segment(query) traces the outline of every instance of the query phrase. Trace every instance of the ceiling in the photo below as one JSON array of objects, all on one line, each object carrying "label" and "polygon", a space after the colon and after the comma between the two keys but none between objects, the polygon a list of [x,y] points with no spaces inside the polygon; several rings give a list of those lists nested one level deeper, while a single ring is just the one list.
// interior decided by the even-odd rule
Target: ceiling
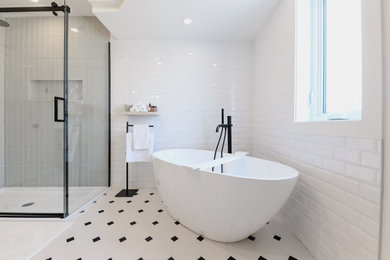
[{"label": "ceiling", "polygon": [[[168,40],[172,39],[189,40],[250,40],[255,38],[258,31],[280,0],[89,0],[92,5],[92,11],[96,16],[116,38],[121,39],[156,40]],[[190,17],[193,21],[191,25],[183,25],[182,20],[186,17]]]},{"label": "ceiling", "polygon": [[[122,39],[153,40],[251,40],[255,38],[258,31],[280,0],[66,0],[67,4],[71,7],[71,16],[90,16],[95,15],[107,28],[115,38]],[[0,0],[0,7],[37,6],[49,6],[53,0],[39,0],[39,3],[35,3],[30,0]],[[193,21],[191,25],[184,25],[182,22],[184,17],[190,17]],[[64,0],[55,0],[59,6],[63,4]]]},{"label": "ceiling", "polygon": [[[64,0],[41,0],[37,3],[35,3],[29,0],[0,0],[0,7],[20,7],[43,6],[50,6],[53,1],[57,3],[60,6],[64,4]],[[93,16],[91,4],[86,0],[66,0],[68,6],[69,5],[71,9],[71,15],[76,16]]]}]

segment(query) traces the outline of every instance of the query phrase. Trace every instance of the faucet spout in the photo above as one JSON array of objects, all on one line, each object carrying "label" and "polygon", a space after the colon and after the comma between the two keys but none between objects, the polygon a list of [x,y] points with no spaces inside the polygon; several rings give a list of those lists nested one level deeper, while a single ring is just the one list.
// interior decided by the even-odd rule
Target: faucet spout
[{"label": "faucet spout", "polygon": [[[217,134],[219,131],[221,127],[223,129],[222,130],[219,137],[217,145],[214,152],[214,157],[213,159],[215,160],[222,136],[223,136],[223,140],[221,150],[221,159],[223,156],[223,154],[225,142],[226,137],[227,137],[227,141],[228,153],[232,153],[232,126],[231,116],[227,116],[227,124],[225,124],[224,119],[224,109],[222,109],[221,112],[221,117],[222,121],[221,124],[217,125],[216,130]],[[221,164],[221,173],[223,173],[223,164]],[[212,171],[214,171],[214,167],[212,167]]]}]

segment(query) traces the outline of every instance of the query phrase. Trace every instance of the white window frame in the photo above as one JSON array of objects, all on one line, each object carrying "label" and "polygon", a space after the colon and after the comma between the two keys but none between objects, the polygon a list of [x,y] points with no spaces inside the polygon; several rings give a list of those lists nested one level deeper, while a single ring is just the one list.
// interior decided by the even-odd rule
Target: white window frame
[{"label": "white window frame", "polygon": [[[382,57],[382,37],[381,24],[382,26],[381,0],[361,0],[362,6],[362,78],[362,108],[360,121],[347,120],[303,121],[299,121],[295,120],[296,99],[297,91],[295,84],[295,90],[292,91],[289,103],[291,113],[289,117],[288,128],[291,133],[310,134],[337,136],[343,136],[365,138],[373,138],[378,139],[382,138]],[[294,37],[292,37],[291,47],[291,51],[294,52]],[[292,71],[291,78],[292,82],[294,82],[294,71]],[[294,59],[292,59],[291,67],[295,65]],[[294,83],[292,83],[292,87],[294,90]]]},{"label": "white window frame", "polygon": [[[327,121],[331,120],[336,121],[341,121],[346,120],[357,121],[361,120],[362,110],[351,111],[343,113],[330,113],[326,111],[326,97],[327,83],[326,70],[327,62],[326,58],[327,44],[326,37],[327,33],[326,12],[326,8],[327,0],[312,0],[312,13],[316,12],[315,17],[312,22],[311,27],[312,25],[311,44],[312,48],[311,63],[313,68],[316,68],[312,72],[310,96],[313,100],[309,103],[310,109],[310,114],[308,120],[299,120],[297,117],[297,109],[295,105],[295,122],[306,122]],[[296,75],[295,78],[295,88],[297,92],[297,86]]]}]

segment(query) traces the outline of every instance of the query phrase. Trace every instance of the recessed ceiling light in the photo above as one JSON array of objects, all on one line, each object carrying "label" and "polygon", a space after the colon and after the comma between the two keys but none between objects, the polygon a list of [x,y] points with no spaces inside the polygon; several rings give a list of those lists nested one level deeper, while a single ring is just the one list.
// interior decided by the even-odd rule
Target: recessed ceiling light
[{"label": "recessed ceiling light", "polygon": [[187,55],[192,56],[194,54],[192,52],[188,52]]},{"label": "recessed ceiling light", "polygon": [[213,67],[217,67],[217,64],[212,64]]},{"label": "recessed ceiling light", "polygon": [[73,27],[69,29],[71,30],[69,31],[75,32],[75,33],[79,32],[79,29]]},{"label": "recessed ceiling light", "polygon": [[40,1],[38,0],[30,0],[31,2],[38,3]]},{"label": "recessed ceiling light", "polygon": [[188,25],[192,24],[192,19],[187,17],[182,20],[183,24]]}]

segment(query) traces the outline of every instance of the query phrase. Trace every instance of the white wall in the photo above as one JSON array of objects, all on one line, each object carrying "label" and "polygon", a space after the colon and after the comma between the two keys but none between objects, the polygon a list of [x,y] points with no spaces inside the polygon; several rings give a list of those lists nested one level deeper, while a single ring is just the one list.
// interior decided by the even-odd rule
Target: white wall
[{"label": "white wall", "polygon": [[[125,142],[126,120],[133,124],[142,123],[153,124],[156,136],[155,145],[155,150],[174,148],[187,148],[214,149],[218,138],[215,129],[220,122],[220,109],[225,108],[226,115],[232,115],[234,127],[233,138],[233,149],[249,151],[251,147],[250,137],[251,117],[252,109],[251,105],[252,71],[252,42],[201,41],[126,41],[112,40],[112,186],[125,187]],[[129,166],[130,174],[130,186],[135,187],[155,187],[151,163],[134,163]],[[157,117],[130,117],[122,115],[125,104],[132,104],[137,101],[156,104],[161,115]]]},{"label": "white wall", "polygon": [[352,131],[345,131],[349,126],[340,122],[307,125],[295,126],[293,121],[294,101],[294,1],[283,0],[276,9],[260,32],[255,43],[254,72],[254,88],[253,101],[256,105],[253,116],[253,151],[256,156],[272,159],[295,167],[300,173],[299,181],[296,188],[288,202],[279,214],[293,232],[317,259],[378,259],[380,208],[381,172],[381,104],[380,43],[380,37],[377,33],[380,29],[379,1],[364,1],[363,33],[364,37],[364,59],[369,60],[364,67],[364,86],[363,93],[368,93],[365,98],[373,99],[377,98],[376,102],[368,102],[364,108],[375,112],[375,124],[371,125],[372,130],[364,127],[363,131],[357,127]]},{"label": "white wall", "polygon": [[385,100],[383,109],[384,113],[384,152],[383,156],[384,162],[384,181],[383,188],[384,186],[383,203],[383,213],[382,218],[383,224],[382,228],[381,255],[382,260],[390,259],[390,246],[389,248],[390,240],[390,1],[383,1],[382,18],[383,16],[383,36],[384,64],[384,100]]},{"label": "white wall", "polygon": [[5,28],[0,27],[0,188],[4,186],[4,67],[5,59],[4,55],[5,45],[4,47],[5,41]]}]

